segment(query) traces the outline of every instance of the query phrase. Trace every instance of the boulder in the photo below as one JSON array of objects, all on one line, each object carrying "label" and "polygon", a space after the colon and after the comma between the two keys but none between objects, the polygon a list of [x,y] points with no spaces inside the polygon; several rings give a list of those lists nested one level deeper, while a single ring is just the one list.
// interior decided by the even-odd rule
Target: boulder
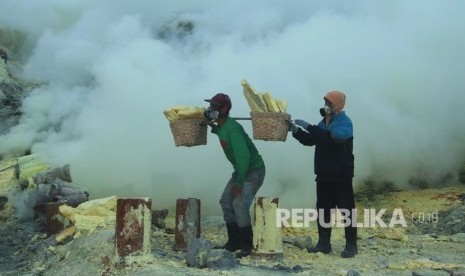
[{"label": "boulder", "polygon": [[201,268],[205,268],[207,265],[207,258],[212,248],[212,244],[207,240],[202,238],[198,238],[188,243],[187,247],[186,260],[187,265],[191,267]]}]

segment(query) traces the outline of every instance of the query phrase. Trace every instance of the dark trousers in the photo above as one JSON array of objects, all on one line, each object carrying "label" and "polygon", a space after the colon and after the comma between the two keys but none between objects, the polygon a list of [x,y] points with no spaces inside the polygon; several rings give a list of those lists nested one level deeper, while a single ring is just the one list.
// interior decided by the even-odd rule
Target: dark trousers
[{"label": "dark trousers", "polygon": [[[317,201],[316,206],[320,214],[320,210],[324,210],[324,222],[328,224],[331,220],[331,210],[336,208],[350,210],[355,209],[355,203],[351,177],[347,179],[337,180],[317,180]],[[320,238],[329,239],[331,234],[331,227],[323,227],[320,223],[320,217],[318,220],[318,229]],[[356,240],[356,227],[353,227],[351,222],[351,225],[345,227],[345,233],[347,241],[352,241]],[[354,218],[351,211],[349,217],[352,223]]]}]

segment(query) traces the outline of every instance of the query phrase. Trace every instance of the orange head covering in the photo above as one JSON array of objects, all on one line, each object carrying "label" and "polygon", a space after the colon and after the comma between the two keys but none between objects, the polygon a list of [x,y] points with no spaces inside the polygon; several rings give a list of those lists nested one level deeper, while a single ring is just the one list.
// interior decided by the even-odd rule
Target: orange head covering
[{"label": "orange head covering", "polygon": [[345,103],[346,98],[345,94],[339,91],[329,91],[324,98],[326,100],[330,102],[331,103],[331,107],[333,111],[334,114],[337,114],[343,110]]}]

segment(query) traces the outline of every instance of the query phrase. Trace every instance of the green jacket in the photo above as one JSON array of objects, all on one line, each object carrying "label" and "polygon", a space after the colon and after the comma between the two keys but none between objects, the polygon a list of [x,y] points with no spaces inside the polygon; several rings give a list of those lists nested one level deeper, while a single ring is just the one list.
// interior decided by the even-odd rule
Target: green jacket
[{"label": "green jacket", "polygon": [[237,183],[236,181],[237,186],[242,187],[245,177],[250,170],[257,169],[263,167],[264,163],[262,158],[252,141],[244,130],[242,126],[232,118],[228,116],[224,124],[220,127],[214,125],[211,132],[218,135],[220,143],[227,158],[233,166],[234,170],[238,174]]}]

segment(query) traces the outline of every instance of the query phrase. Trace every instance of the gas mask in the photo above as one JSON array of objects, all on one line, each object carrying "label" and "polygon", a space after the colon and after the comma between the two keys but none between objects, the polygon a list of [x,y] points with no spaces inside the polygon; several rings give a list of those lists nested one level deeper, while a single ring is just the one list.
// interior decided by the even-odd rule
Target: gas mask
[{"label": "gas mask", "polygon": [[332,108],[328,105],[323,106],[325,107],[320,108],[320,112],[321,116],[325,117],[331,115],[332,113]]},{"label": "gas mask", "polygon": [[218,110],[214,110],[211,106],[207,108],[204,113],[205,119],[206,117],[208,121],[212,121],[218,119],[219,117],[219,112]]}]

